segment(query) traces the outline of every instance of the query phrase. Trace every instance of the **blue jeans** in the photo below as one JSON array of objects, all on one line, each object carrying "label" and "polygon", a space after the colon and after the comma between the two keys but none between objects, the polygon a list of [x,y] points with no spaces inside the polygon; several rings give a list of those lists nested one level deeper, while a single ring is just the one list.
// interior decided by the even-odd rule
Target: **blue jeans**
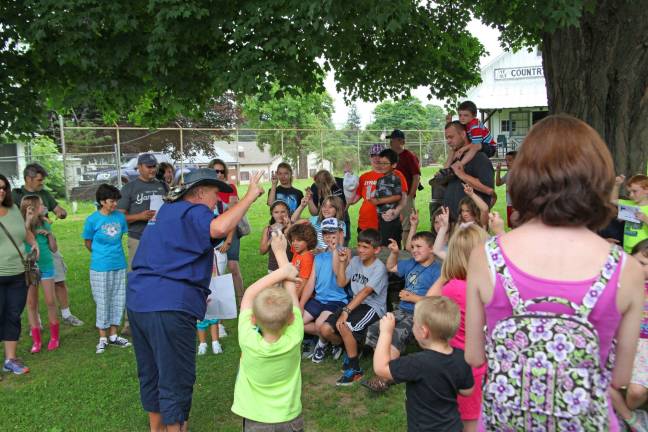
[{"label": "blue jeans", "polygon": [[196,330],[196,318],[187,313],[179,311],[137,312],[129,309],[128,314],[131,328],[139,378],[141,403],[146,412],[160,412],[164,424],[181,424],[188,420],[192,402],[193,386],[195,382]]}]

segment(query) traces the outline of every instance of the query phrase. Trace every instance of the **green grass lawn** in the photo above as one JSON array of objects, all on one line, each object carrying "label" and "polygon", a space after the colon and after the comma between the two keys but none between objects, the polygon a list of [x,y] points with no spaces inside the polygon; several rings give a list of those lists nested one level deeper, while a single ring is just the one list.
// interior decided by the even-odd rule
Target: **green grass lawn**
[{"label": "green grass lawn", "polygon": [[[89,254],[83,246],[81,235],[84,220],[93,209],[88,203],[80,203],[77,211],[65,220],[54,222],[54,231],[69,269],[67,279],[73,312],[87,323],[81,328],[61,327],[61,349],[51,353],[46,350],[36,355],[28,354],[31,344],[25,312],[19,355],[32,370],[26,376],[12,376],[5,374],[0,386],[0,431],[145,431],[148,426],[146,414],[142,411],[133,348],[110,348],[102,355],[94,354],[98,336],[94,327],[95,309],[89,285]],[[394,431],[407,430],[404,407],[404,385],[393,388],[385,396],[373,397],[363,387],[337,388],[335,384],[341,363],[328,360],[318,366],[306,360],[302,365],[303,381],[302,397],[307,431]],[[236,338],[236,320],[225,324],[231,336],[221,340],[225,353],[217,356],[210,354],[197,358],[197,374],[190,425],[192,431],[240,431],[241,419],[230,412],[240,352]],[[244,281],[247,286],[267,272],[267,257],[258,253],[260,234],[270,216],[262,196],[247,213],[254,231],[241,242],[241,265]],[[435,169],[426,167],[422,172],[426,189],[417,196],[417,207],[420,211],[421,229],[429,229],[428,201],[429,189],[427,182]],[[350,209],[353,233],[355,232],[359,204]],[[498,211],[505,216],[503,190],[499,190]],[[371,374],[370,359],[362,359],[362,368]],[[296,187],[303,189],[311,183],[307,180],[296,181]],[[46,318],[46,311],[41,304],[41,316]],[[240,193],[244,194],[247,188],[241,185]],[[46,330],[43,340],[48,341],[49,335]]]}]

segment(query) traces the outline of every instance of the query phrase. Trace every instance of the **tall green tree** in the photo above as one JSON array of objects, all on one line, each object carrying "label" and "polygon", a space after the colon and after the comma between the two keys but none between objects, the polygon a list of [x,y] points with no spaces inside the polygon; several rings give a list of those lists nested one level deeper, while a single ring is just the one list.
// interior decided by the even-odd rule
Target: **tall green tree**
[{"label": "tall green tree", "polygon": [[352,103],[348,111],[346,123],[344,128],[353,131],[358,131],[361,127],[361,121],[360,116],[358,112],[358,108],[356,103]]},{"label": "tall green tree", "polygon": [[325,91],[317,92],[306,92],[296,89],[290,93],[282,93],[279,85],[275,84],[268,93],[261,93],[243,99],[241,108],[246,121],[245,125],[250,128],[269,129],[283,129],[281,130],[257,130],[257,144],[261,149],[267,144],[272,155],[282,154],[296,169],[298,178],[306,178],[308,174],[308,154],[313,151],[319,152],[325,143],[324,139],[329,139],[330,135],[321,133],[320,129],[332,129],[333,100]]},{"label": "tall green tree", "polygon": [[157,125],[193,110],[201,111],[212,96],[230,91],[247,94],[267,93],[276,81],[286,92],[297,87],[310,92],[322,89],[324,73],[334,69],[338,88],[350,99],[381,100],[389,96],[406,96],[410,89],[425,85],[440,99],[457,97],[479,82],[479,60],[484,48],[466,28],[471,14],[501,31],[503,46],[516,49],[531,45],[542,46],[550,112],[568,112],[592,124],[608,142],[620,171],[631,172],[645,169],[648,147],[648,106],[646,102],[648,11],[644,0],[508,0],[395,0],[387,2],[360,0],[350,2],[286,0],[243,0],[131,1],[89,2],[85,0],[28,0],[0,2],[0,131],[32,132],[49,108],[58,110],[93,100],[102,112],[125,113],[144,106],[150,114],[146,121]]},{"label": "tall green tree", "polygon": [[412,97],[408,97],[403,99],[394,101],[390,100],[384,101],[377,105],[374,109],[373,114],[374,120],[367,127],[368,130],[390,130],[396,128],[406,130],[426,130],[439,128],[443,124],[444,116],[443,108],[437,106],[431,105],[424,106],[419,99]]}]

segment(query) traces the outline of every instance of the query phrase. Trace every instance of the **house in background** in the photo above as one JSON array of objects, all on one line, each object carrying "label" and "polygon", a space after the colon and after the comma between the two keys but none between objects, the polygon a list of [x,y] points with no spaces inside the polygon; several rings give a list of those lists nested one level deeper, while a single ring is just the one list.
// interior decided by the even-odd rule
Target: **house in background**
[{"label": "house in background", "polygon": [[509,150],[515,150],[522,142],[530,127],[535,123],[548,115],[548,109],[546,88],[542,63],[542,56],[540,50],[536,48],[530,52],[524,49],[516,53],[510,52],[503,52],[481,70],[482,83],[468,90],[466,99],[475,102],[478,108],[481,119],[491,131],[493,137],[498,143],[500,155]]}]

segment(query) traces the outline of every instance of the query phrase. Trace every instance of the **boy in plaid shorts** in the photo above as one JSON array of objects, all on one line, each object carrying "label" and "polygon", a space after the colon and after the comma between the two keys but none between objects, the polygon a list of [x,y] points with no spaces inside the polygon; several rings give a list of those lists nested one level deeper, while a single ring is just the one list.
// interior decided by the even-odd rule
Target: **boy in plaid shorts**
[{"label": "boy in plaid shorts", "polygon": [[[401,300],[398,307],[392,312],[396,323],[390,348],[390,360],[395,360],[404,352],[408,344],[414,340],[413,332],[414,310],[415,303],[424,297],[429,289],[440,276],[441,272],[441,265],[436,261],[433,252],[434,237],[432,233],[427,231],[422,231],[412,236],[411,249],[412,258],[398,261],[399,251],[398,246],[394,240],[390,241],[389,246],[390,254],[386,263],[387,270],[405,279],[405,288],[398,293]],[[365,344],[375,349],[380,331],[379,321],[369,327]],[[377,376],[362,384],[374,391],[384,391],[390,383]]]},{"label": "boy in plaid shorts", "polygon": [[124,314],[126,285],[126,259],[122,244],[122,238],[127,229],[126,219],[123,213],[116,210],[118,201],[121,195],[118,189],[108,184],[101,184],[97,190],[96,195],[98,209],[86,219],[83,232],[83,238],[87,249],[91,252],[90,273],[90,281],[92,292],[96,305],[96,323],[100,338],[95,350],[97,354],[103,353],[109,344],[122,347],[130,346],[129,340],[117,335],[117,329]]}]

